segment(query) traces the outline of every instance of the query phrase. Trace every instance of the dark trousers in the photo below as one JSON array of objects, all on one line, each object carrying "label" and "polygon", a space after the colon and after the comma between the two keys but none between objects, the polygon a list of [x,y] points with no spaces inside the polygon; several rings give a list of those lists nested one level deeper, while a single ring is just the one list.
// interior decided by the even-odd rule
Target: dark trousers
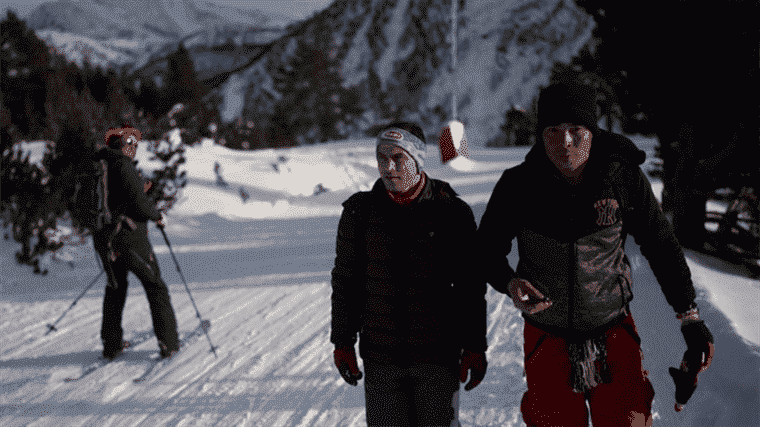
[{"label": "dark trousers", "polygon": [[447,367],[428,364],[416,364],[406,368],[364,359],[365,381],[366,417],[368,426],[434,426],[459,427],[458,415],[459,393],[458,364]]},{"label": "dark trousers", "polygon": [[125,305],[128,285],[127,275],[131,270],[138,278],[144,287],[150,307],[154,332],[158,340],[166,345],[170,351],[179,347],[176,317],[172,307],[167,286],[161,277],[159,267],[146,233],[148,227],[144,226],[135,231],[125,230],[115,237],[111,245],[118,255],[114,262],[109,259],[102,238],[94,239],[96,249],[109,277],[103,304],[103,316],[101,332],[101,338],[106,349],[116,346],[121,347],[123,332],[121,325],[123,310]]}]

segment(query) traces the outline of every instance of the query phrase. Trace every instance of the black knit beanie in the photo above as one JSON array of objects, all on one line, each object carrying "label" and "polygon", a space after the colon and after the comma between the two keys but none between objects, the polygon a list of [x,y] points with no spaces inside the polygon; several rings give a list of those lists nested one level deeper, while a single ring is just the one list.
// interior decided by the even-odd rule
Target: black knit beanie
[{"label": "black knit beanie", "polygon": [[537,108],[537,139],[541,141],[544,128],[562,123],[570,123],[576,125],[582,125],[591,130],[592,134],[597,131],[596,92],[594,88],[580,83],[575,84],[557,83],[549,86],[540,92]]}]

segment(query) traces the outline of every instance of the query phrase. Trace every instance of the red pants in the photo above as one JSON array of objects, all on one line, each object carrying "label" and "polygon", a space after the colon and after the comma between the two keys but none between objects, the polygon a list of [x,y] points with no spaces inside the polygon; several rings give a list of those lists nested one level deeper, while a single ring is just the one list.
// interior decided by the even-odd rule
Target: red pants
[{"label": "red pants", "polygon": [[612,383],[599,385],[585,394],[574,393],[570,382],[571,367],[565,340],[547,333],[525,322],[524,335],[525,369],[528,387],[522,398],[521,410],[525,423],[529,426],[588,426],[589,415],[586,404],[588,399],[593,427],[614,426],[651,426],[651,406],[654,395],[654,390],[642,365],[643,353],[640,348],[638,335],[630,313],[626,320],[607,331],[607,362],[611,373]]}]

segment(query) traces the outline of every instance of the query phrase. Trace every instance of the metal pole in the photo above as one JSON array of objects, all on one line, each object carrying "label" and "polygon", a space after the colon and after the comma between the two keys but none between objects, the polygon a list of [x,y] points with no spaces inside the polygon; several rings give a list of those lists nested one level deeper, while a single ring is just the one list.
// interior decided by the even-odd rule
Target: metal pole
[{"label": "metal pole", "polygon": [[105,270],[100,264],[98,260],[98,255],[96,252],[95,256],[96,260],[101,268],[100,272],[82,292],[73,302],[67,310],[52,324],[45,325],[49,328],[45,335],[48,335],[52,331],[57,331],[55,326],[77,303],[85,294],[97,281],[100,277],[105,271]]},{"label": "metal pole", "polygon": [[452,7],[451,11],[452,15],[452,26],[451,24],[452,37],[451,49],[452,61],[452,120],[456,120],[457,114],[457,104],[456,100],[457,96],[456,62],[457,36],[457,4],[458,0],[452,0]]},{"label": "metal pole", "polygon": [[162,234],[166,242],[169,249],[171,255],[173,259],[177,270],[181,278],[190,298],[194,308],[195,308],[197,318],[199,319],[201,327],[207,338],[211,347],[211,350],[217,358],[216,348],[211,341],[208,333],[208,329],[210,329],[210,320],[206,320],[202,318],[193,298],[189,288],[183,275],[180,269],[179,265],[164,229],[165,228],[160,226],[158,227]]}]

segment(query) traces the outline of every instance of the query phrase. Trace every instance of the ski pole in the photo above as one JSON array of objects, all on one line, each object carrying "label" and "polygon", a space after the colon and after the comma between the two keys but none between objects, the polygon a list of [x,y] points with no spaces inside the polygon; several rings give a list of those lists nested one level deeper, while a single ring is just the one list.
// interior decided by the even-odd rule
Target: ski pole
[{"label": "ski pole", "polygon": [[216,348],[213,344],[208,333],[208,329],[209,329],[211,325],[209,320],[204,320],[201,316],[193,298],[190,292],[190,290],[180,269],[179,265],[164,229],[165,228],[160,226],[158,227],[162,234],[166,242],[171,254],[178,272],[189,295],[192,303],[195,309],[197,318],[200,320],[201,327],[208,340],[211,347],[211,350],[218,359]]},{"label": "ski pole", "polygon": [[[46,337],[51,331],[57,331],[55,326],[77,303],[80,298],[96,283],[99,278],[106,270],[101,266],[98,260],[98,265],[102,268],[100,272],[84,290],[73,302],[69,308],[52,324],[47,324],[48,330],[45,334]],[[97,253],[95,257],[97,259]]]}]

